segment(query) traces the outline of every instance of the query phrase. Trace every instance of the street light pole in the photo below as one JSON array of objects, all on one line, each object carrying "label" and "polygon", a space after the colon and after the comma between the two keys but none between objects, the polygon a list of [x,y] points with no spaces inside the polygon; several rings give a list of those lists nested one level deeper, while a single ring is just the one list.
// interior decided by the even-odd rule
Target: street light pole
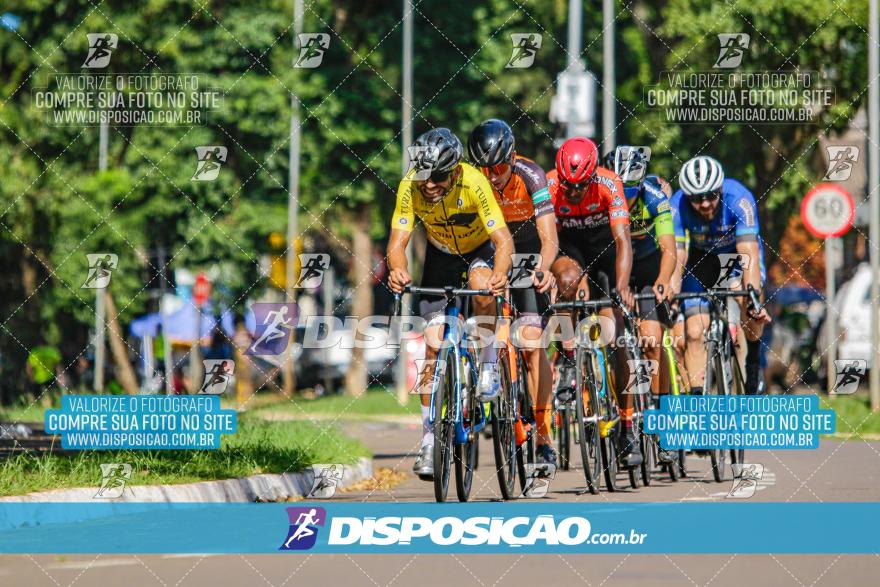
[{"label": "street light pole", "polygon": [[[297,249],[296,242],[298,228],[297,224],[298,218],[300,148],[301,135],[299,110],[296,95],[291,95],[291,102],[288,203],[288,224],[285,285],[286,303],[293,303],[295,299],[295,283],[296,279],[295,270]],[[293,393],[295,385],[292,358],[293,341],[291,340],[286,350],[282,368],[283,389],[285,396],[290,397]],[[295,0],[294,5],[293,28],[294,32],[293,39],[294,59],[296,59],[299,35],[302,31],[304,12],[303,0]]]},{"label": "street light pole", "polygon": [[[94,345],[95,357],[93,385],[95,392],[102,392],[104,388],[105,340],[106,309],[105,304],[105,289],[100,287],[95,289],[96,301],[95,324],[95,336]],[[99,159],[98,166],[99,172],[104,172],[107,168],[109,127],[106,120],[102,119],[99,129]]]},{"label": "street light pole", "polygon": [[605,152],[610,152],[616,147],[615,132],[615,106],[616,98],[614,41],[615,37],[615,27],[614,0],[603,0],[603,83],[604,89],[603,102],[603,141],[605,148]]},{"label": "street light pole", "polygon": [[[402,147],[402,174],[406,173],[410,163],[409,159],[408,148],[413,143],[412,115],[413,93],[413,11],[412,0],[403,0],[403,24],[402,119],[401,135]],[[403,329],[401,327],[396,371],[396,377],[397,397],[402,406],[407,404],[409,390],[407,384],[408,355],[405,341],[402,338]],[[409,311],[410,298],[409,294],[404,294],[401,306],[401,318]],[[408,267],[412,271],[412,246],[408,246],[406,252]]]},{"label": "street light pole", "polygon": [[869,252],[872,275],[871,300],[871,336],[873,355],[870,373],[870,396],[872,412],[880,411],[880,248],[880,194],[877,190],[880,183],[880,122],[880,89],[877,78],[880,73],[880,48],[878,44],[880,37],[880,14],[878,14],[878,0],[870,0],[869,17],[869,33],[867,41],[869,54],[869,99],[868,103],[869,137],[867,144],[869,151],[869,173],[868,192],[870,199],[870,243]]}]

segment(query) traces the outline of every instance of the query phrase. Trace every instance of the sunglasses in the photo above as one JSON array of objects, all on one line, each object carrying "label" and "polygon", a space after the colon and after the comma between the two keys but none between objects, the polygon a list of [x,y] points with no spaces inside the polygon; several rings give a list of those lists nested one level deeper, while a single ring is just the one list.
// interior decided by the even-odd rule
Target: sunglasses
[{"label": "sunglasses", "polygon": [[586,181],[581,183],[571,183],[565,180],[560,180],[561,185],[568,190],[580,191],[588,187],[592,182],[592,177]]},{"label": "sunglasses", "polygon": [[452,173],[452,170],[444,172],[432,172],[429,177],[432,183],[438,184],[448,181]]},{"label": "sunglasses", "polygon": [[511,168],[510,163],[500,163],[490,167],[481,167],[481,169],[485,175],[490,176],[502,176],[509,172]]},{"label": "sunglasses", "polygon": [[721,196],[720,192],[715,191],[699,194],[693,194],[687,195],[687,199],[692,203],[700,203],[704,201],[714,201],[720,198]]}]

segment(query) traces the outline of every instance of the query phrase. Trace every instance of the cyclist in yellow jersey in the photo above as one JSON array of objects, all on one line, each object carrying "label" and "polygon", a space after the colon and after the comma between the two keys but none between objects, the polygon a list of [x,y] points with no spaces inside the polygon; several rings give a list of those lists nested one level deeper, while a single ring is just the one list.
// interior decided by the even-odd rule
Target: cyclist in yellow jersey
[{"label": "cyclist in yellow jersey", "polygon": [[[414,143],[414,166],[399,185],[387,253],[389,271],[388,284],[393,291],[400,292],[411,282],[405,251],[417,219],[424,224],[429,242],[426,248],[421,287],[460,286],[463,275],[467,275],[468,288],[489,289],[499,296],[505,290],[514,250],[513,240],[487,178],[475,168],[462,162],[463,148],[459,139],[447,128],[436,128],[420,136]],[[442,299],[428,298],[419,300],[419,314],[429,322],[425,332],[427,362],[436,359],[442,335],[442,322],[446,301]],[[433,479],[433,424],[429,422],[430,394],[421,394],[423,431],[421,448],[413,469],[422,479]],[[494,303],[491,297],[473,297],[471,314],[475,316],[494,316]],[[484,386],[481,368],[481,399],[488,401],[496,397],[500,388],[496,368],[485,371],[490,375],[494,374],[494,386]],[[482,349],[481,362],[493,364],[498,358],[490,343]]]}]

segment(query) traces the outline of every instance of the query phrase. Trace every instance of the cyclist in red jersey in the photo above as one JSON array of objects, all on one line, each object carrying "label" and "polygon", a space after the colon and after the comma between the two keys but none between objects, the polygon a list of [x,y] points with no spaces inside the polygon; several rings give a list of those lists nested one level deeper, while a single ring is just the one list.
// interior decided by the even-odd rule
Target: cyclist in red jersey
[{"label": "cyclist in red jersey", "polygon": [[[609,296],[611,288],[615,288],[628,308],[634,305],[629,285],[632,262],[632,251],[628,209],[621,180],[615,173],[598,165],[598,149],[592,140],[577,136],[563,143],[556,155],[556,169],[547,174],[549,188],[555,211],[559,231],[560,253],[551,268],[558,283],[560,298],[564,301],[575,300],[580,289],[586,291],[590,300]],[[631,394],[619,394],[621,422],[621,460],[626,467],[640,466],[642,458],[636,434],[632,426],[633,398]],[[574,359],[574,338],[562,340],[564,358],[560,375],[563,386],[573,388],[575,376]],[[627,367],[621,353],[616,353],[615,379],[619,382],[628,380]],[[616,324],[614,310],[606,309],[600,313]]]}]

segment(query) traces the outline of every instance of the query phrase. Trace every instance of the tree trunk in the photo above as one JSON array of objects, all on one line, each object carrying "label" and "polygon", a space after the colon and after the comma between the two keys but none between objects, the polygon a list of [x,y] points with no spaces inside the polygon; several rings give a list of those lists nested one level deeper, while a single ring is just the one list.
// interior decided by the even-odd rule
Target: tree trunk
[{"label": "tree trunk", "polygon": [[236,323],[235,333],[233,338],[235,362],[236,392],[236,397],[239,407],[247,403],[254,393],[250,358],[244,354],[247,349],[252,342],[251,336],[247,330],[243,321]]},{"label": "tree trunk", "polygon": [[[350,271],[350,277],[353,287],[352,313],[358,320],[368,316],[372,313],[373,303],[372,244],[368,233],[370,217],[369,207],[362,205],[356,212],[352,230],[352,263]],[[356,342],[362,338],[356,329],[354,333],[355,344],[352,350],[352,360],[345,378],[346,393],[353,396],[361,396],[366,390],[367,386],[368,374],[362,345]]]},{"label": "tree trunk", "polygon": [[134,371],[128,358],[127,347],[119,324],[117,311],[111,292],[108,287],[104,292],[109,330],[109,341],[114,363],[116,378],[128,394],[133,395],[138,393],[138,384]]}]

